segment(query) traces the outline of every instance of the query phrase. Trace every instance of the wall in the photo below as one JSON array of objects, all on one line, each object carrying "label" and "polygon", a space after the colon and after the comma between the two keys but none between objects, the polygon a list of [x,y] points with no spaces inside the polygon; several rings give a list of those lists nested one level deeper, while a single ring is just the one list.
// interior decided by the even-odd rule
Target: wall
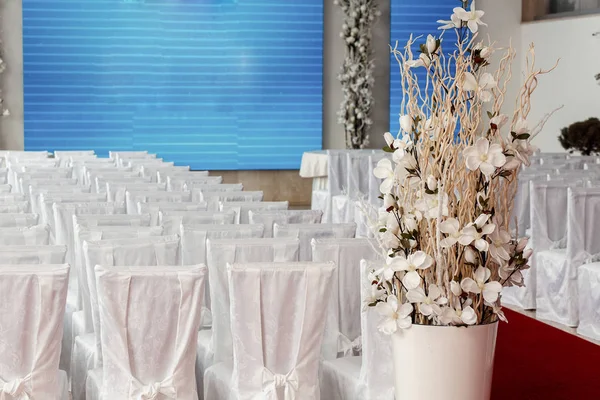
[{"label": "wall", "polygon": [[536,64],[541,68],[550,68],[560,58],[559,66],[548,76],[541,78],[538,89],[534,94],[530,121],[538,122],[546,113],[564,104],[564,109],[559,111],[549,120],[544,129],[534,142],[543,152],[564,152],[557,139],[561,129],[575,122],[592,117],[600,117],[598,106],[600,98],[600,87],[596,84],[594,76],[600,72],[600,38],[591,35],[600,30],[600,14],[569,19],[543,21],[524,24],[521,29],[521,41],[525,45],[535,41],[536,55]]},{"label": "wall", "polygon": [[0,1],[0,10],[1,20],[0,38],[3,48],[3,58],[7,68],[1,76],[1,86],[5,105],[12,115],[0,119],[0,149],[22,150],[24,141],[23,130],[23,73],[22,62],[23,58],[22,47],[22,13],[21,1]]},{"label": "wall", "polygon": [[[339,72],[345,56],[345,46],[339,35],[344,19],[344,15],[340,7],[333,4],[333,0],[324,0],[324,47],[323,98],[323,149],[345,149],[345,135],[343,127],[337,121],[337,113],[343,98],[341,85],[337,78]],[[382,14],[374,24],[372,32],[373,56],[375,63],[375,86],[373,90],[374,104],[371,115],[374,124],[370,127],[370,148],[382,148],[385,144],[383,133],[389,130],[389,77],[390,72],[389,53],[390,31],[390,0],[374,0]]]}]

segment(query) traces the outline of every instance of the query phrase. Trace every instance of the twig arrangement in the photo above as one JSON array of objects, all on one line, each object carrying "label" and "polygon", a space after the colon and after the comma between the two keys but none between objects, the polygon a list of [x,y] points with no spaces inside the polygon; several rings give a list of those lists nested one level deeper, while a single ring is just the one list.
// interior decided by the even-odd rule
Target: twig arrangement
[{"label": "twig arrangement", "polygon": [[360,149],[366,147],[369,142],[368,128],[373,123],[369,115],[373,104],[372,90],[374,83],[373,73],[374,65],[371,55],[371,27],[379,13],[373,0],[335,0],[334,4],[339,5],[345,14],[345,18],[340,35],[346,47],[346,55],[338,78],[342,85],[344,96],[338,115],[338,122],[344,127],[347,149]]},{"label": "twig arrangement", "polygon": [[[513,117],[501,114],[515,53],[512,48],[507,48],[496,70],[492,72],[490,58],[495,51],[494,44],[480,41],[477,34],[483,13],[466,0],[454,12],[449,21],[440,21],[442,30],[456,29],[457,41],[446,43],[443,37],[428,36],[420,45],[419,55],[412,50],[421,39],[412,37],[403,49],[395,47],[391,50],[400,65],[403,94],[401,128],[397,138],[386,132],[387,151],[393,153],[391,159],[382,159],[373,173],[384,180],[381,185],[383,204],[372,227],[386,260],[382,267],[372,272],[372,284],[369,305],[376,307],[385,318],[379,329],[388,334],[415,324],[465,326],[491,323],[504,318],[500,303],[502,286],[523,286],[522,270],[527,269],[531,250],[526,248],[528,238],[519,238],[520,232],[511,232],[509,227],[520,167],[527,164],[535,149],[530,142],[540,131],[551,113],[533,128],[527,122],[531,106],[530,101],[540,76],[549,72],[535,68],[535,54],[533,44],[529,49],[525,79],[516,102]],[[415,71],[418,67],[427,70],[426,82],[419,82]]]}]

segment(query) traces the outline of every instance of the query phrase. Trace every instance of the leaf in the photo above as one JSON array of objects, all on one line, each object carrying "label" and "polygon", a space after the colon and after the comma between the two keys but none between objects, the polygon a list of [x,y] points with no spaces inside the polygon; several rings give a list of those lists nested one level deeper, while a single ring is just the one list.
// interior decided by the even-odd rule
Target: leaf
[{"label": "leaf", "polygon": [[404,239],[409,239],[407,240],[413,239],[413,237],[411,233],[402,233],[401,236]]},{"label": "leaf", "polygon": [[386,228],[382,228],[378,231],[381,233],[384,233],[388,230]]},{"label": "leaf", "polygon": [[524,134],[520,134],[516,136],[516,139],[521,140],[527,140],[530,136],[530,134],[528,133],[522,133]]},{"label": "leaf", "polygon": [[487,111],[487,114],[489,118],[490,119],[494,118],[495,114],[494,114],[489,111]]},{"label": "leaf", "polygon": [[394,150],[389,146],[385,146],[384,148],[383,146],[383,151],[389,153],[394,153]]}]

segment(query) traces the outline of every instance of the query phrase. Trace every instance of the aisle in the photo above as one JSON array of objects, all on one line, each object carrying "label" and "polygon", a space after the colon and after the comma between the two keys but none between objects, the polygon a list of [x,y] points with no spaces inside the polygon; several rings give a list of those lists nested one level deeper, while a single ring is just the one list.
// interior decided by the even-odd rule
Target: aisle
[{"label": "aisle", "polygon": [[500,324],[495,363],[492,400],[591,400],[600,398],[600,346],[519,313],[505,309],[509,324]]}]

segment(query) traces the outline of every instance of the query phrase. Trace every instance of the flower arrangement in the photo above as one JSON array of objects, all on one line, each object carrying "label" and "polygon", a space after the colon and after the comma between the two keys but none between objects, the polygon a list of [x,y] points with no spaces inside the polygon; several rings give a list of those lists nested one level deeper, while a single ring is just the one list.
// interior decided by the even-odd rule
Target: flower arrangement
[{"label": "flower arrangement", "polygon": [[340,36],[344,41],[346,48],[346,55],[338,78],[342,85],[344,96],[338,115],[338,122],[344,127],[346,139],[346,147],[350,149],[360,149],[366,147],[369,142],[368,129],[372,122],[369,115],[373,102],[372,90],[374,82],[373,73],[374,64],[370,58],[371,38],[371,25],[379,14],[374,0],[335,0],[333,4],[340,5],[345,15],[345,19]]},{"label": "flower arrangement", "polygon": [[[455,9],[449,21],[440,21],[441,37],[427,36],[416,55],[412,49],[419,39],[411,37],[402,51],[397,46],[391,50],[400,65],[403,96],[398,137],[385,133],[386,149],[392,157],[381,159],[373,173],[383,180],[381,187],[383,206],[370,224],[385,255],[383,266],[371,272],[372,285],[368,305],[375,307],[385,317],[379,329],[389,334],[413,324],[450,326],[466,326],[486,324],[505,319],[501,306],[501,291],[504,286],[523,286],[522,271],[526,270],[532,251],[526,247],[528,240],[509,228],[520,166],[527,165],[535,149],[531,143],[552,113],[547,114],[536,126],[530,127],[527,121],[531,96],[537,85],[539,76],[549,72],[536,69],[534,47],[530,47],[524,83],[520,91],[512,118],[501,113],[515,51],[510,47],[502,53],[497,69],[491,70],[491,57],[497,50],[495,44],[479,41],[477,33],[484,13],[465,0]],[[455,30],[457,39],[446,45],[443,34],[449,30]],[[418,82],[416,68],[427,70],[426,82]]]}]

